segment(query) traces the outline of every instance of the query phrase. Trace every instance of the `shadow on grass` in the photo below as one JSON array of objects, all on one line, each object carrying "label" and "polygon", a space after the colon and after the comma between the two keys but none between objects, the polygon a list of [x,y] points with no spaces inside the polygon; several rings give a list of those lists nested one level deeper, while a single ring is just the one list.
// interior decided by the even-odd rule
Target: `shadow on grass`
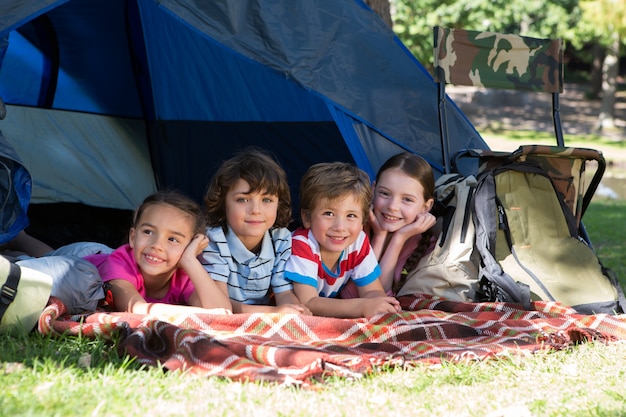
[{"label": "shadow on grass", "polygon": [[108,367],[112,365],[127,369],[140,369],[142,366],[124,356],[120,356],[116,350],[114,341],[97,338],[93,339],[73,336],[45,336],[33,331],[29,333],[15,331],[2,334],[0,338],[0,375],[19,371],[25,368],[33,369],[43,366],[86,368],[90,369]]}]

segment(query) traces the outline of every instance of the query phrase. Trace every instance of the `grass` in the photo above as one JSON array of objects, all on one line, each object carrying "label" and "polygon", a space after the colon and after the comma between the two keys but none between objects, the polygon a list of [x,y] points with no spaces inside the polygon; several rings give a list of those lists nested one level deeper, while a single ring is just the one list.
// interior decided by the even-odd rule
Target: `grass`
[{"label": "grass", "polygon": [[[167,373],[157,368],[142,368],[126,358],[113,357],[105,358],[100,352],[110,350],[110,346],[97,341],[62,339],[47,339],[37,334],[0,341],[0,353],[12,345],[23,350],[22,359],[17,362],[2,361],[0,383],[0,414],[8,416],[180,416],[320,416],[376,416],[383,413],[417,416],[615,416],[626,414],[626,390],[622,384],[626,373],[626,345],[620,343],[609,345],[585,344],[571,350],[525,357],[512,357],[465,364],[445,363],[438,367],[418,366],[406,369],[396,369],[354,381],[334,379],[315,390],[303,390],[260,383],[237,383],[214,378],[202,378],[176,373]],[[81,365],[79,358],[95,354],[90,366]]]},{"label": "grass", "polygon": [[607,200],[592,201],[587,211],[583,220],[591,241],[595,249],[604,265],[612,269],[617,275],[623,287],[626,288],[626,248],[624,242],[623,226],[626,225],[626,205],[625,201]]},{"label": "grass", "polygon": [[[525,144],[529,143],[555,145],[555,140],[554,133],[551,132],[523,130],[513,131],[494,128],[486,128],[481,131],[481,134],[488,144],[490,140],[499,138],[504,139],[513,143]],[[579,135],[572,135],[564,134],[564,143],[568,146],[576,146],[597,149],[626,149],[626,141],[617,141],[605,136],[593,134]]]},{"label": "grass", "polygon": [[[310,391],[261,383],[238,383],[216,378],[203,378],[153,367],[146,368],[128,357],[118,355],[114,343],[77,337],[51,338],[32,333],[0,336],[0,416],[323,416],[377,416],[385,413],[406,416],[486,416],[490,417],[563,416],[620,416],[626,414],[626,341],[607,345],[590,343],[564,351],[520,357],[504,357],[487,361],[462,364],[445,363],[439,366],[420,365],[403,369],[392,369],[357,380],[332,379]],[[613,269],[626,288],[626,243],[622,234],[626,220],[626,201],[594,200],[585,215],[585,224],[597,252],[605,265]]]}]

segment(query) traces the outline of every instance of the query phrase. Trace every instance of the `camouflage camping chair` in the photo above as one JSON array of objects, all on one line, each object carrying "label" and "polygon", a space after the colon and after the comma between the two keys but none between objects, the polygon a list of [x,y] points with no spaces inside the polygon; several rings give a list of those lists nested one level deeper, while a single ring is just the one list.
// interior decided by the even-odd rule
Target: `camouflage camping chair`
[{"label": "camouflage camping chair", "polygon": [[[590,243],[581,221],[583,215],[604,174],[605,160],[600,152],[590,149],[565,147],[559,112],[559,94],[563,92],[563,43],[561,39],[539,39],[516,35],[434,27],[434,78],[438,86],[440,132],[445,172],[459,171],[459,160],[465,156],[475,156],[478,162],[477,173],[504,160],[530,160],[536,162],[549,172],[555,186],[575,216],[582,236]],[[509,89],[534,92],[552,93],[552,114],[556,146],[534,145],[523,146],[513,152],[497,152],[481,150],[461,150],[455,158],[451,158],[447,131],[445,84],[451,84],[500,89]],[[590,175],[586,168],[594,169]]]}]

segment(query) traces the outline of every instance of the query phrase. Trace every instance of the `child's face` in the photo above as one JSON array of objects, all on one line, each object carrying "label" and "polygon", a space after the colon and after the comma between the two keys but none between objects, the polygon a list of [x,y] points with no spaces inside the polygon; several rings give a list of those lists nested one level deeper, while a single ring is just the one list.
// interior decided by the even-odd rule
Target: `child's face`
[{"label": "child's face", "polygon": [[145,208],[136,227],[131,228],[129,236],[129,243],[133,251],[134,258],[144,279],[156,278],[169,279],[177,267],[181,256],[193,237],[194,229],[194,221],[190,215],[168,204],[153,204]]},{"label": "child's face", "polygon": [[355,242],[363,228],[363,224],[364,220],[361,202],[352,194],[340,199],[331,200],[324,198],[319,201],[309,215],[303,215],[303,224],[306,228],[310,229],[320,246],[322,258],[328,266],[327,259],[332,260],[337,258],[345,248]]},{"label": "child's face", "polygon": [[374,187],[373,208],[374,214],[379,224],[388,232],[394,232],[402,227],[415,221],[418,215],[429,211],[433,203],[432,199],[424,201],[424,189],[421,183],[417,180],[407,175],[402,171],[398,169],[391,169],[383,172]]},{"label": "child's face", "polygon": [[225,203],[225,210],[227,222],[230,227],[247,249],[253,252],[257,252],[265,234],[276,222],[279,199],[277,195],[264,192],[250,192],[250,186],[246,180],[239,179],[226,194]]}]

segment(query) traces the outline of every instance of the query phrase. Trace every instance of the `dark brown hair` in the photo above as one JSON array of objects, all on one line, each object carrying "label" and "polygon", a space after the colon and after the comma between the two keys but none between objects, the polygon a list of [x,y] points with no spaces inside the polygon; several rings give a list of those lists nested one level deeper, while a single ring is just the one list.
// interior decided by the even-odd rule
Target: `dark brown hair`
[{"label": "dark brown hair", "polygon": [[180,192],[175,190],[161,190],[146,197],[142,203],[135,211],[133,219],[133,227],[137,227],[143,213],[147,207],[159,204],[167,204],[178,209],[187,214],[194,220],[194,235],[199,233],[204,234],[206,230],[206,223],[200,205]]},{"label": "dark brown hair", "polygon": [[278,206],[277,215],[274,227],[287,227],[291,220],[291,197],[286,174],[282,167],[265,150],[254,147],[249,147],[222,163],[222,164],[212,178],[204,198],[205,214],[207,224],[211,227],[221,226],[226,232],[227,222],[225,208],[225,200],[227,192],[241,179],[245,180],[250,186],[250,192],[264,192],[278,196]]}]

